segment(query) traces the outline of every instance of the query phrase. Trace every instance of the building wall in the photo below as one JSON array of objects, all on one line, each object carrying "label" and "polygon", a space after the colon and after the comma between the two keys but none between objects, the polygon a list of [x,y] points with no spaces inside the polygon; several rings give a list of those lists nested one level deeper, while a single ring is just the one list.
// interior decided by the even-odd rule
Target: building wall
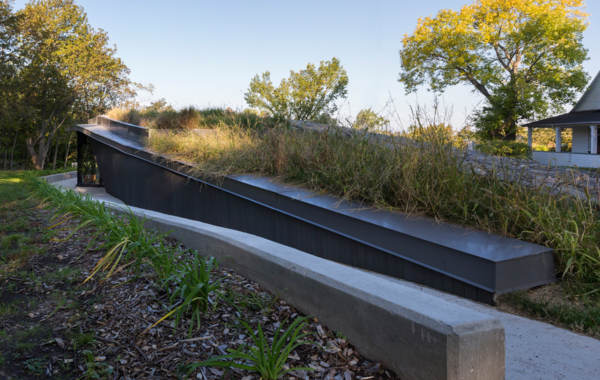
[{"label": "building wall", "polygon": [[579,127],[573,127],[572,140],[572,153],[589,153],[590,149],[590,130],[588,126],[581,126]]},{"label": "building wall", "polygon": [[565,153],[535,151],[531,153],[534,160],[546,165],[561,166],[568,166],[588,168],[600,168],[600,155],[598,154]]},{"label": "building wall", "polygon": [[574,108],[573,111],[583,111],[598,110],[600,103],[600,73],[598,73],[586,91],[582,96],[579,101]]}]

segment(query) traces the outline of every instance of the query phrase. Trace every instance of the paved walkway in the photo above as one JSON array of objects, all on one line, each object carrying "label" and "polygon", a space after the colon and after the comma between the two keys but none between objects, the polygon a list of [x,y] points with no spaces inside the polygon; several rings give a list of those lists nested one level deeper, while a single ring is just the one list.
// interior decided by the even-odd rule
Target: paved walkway
[{"label": "paved walkway", "polygon": [[[518,316],[500,311],[493,307],[481,304],[402,280],[387,277],[403,284],[420,289],[424,292],[434,294],[447,300],[491,315],[499,319],[505,328],[506,342],[506,380],[556,380],[560,379],[579,380],[591,380],[600,379],[600,340],[580,335],[552,325]],[[118,203],[123,203],[116,198],[106,193],[103,188],[79,188],[78,191],[89,194],[94,199]],[[75,189],[75,178],[53,183],[66,188]]]}]

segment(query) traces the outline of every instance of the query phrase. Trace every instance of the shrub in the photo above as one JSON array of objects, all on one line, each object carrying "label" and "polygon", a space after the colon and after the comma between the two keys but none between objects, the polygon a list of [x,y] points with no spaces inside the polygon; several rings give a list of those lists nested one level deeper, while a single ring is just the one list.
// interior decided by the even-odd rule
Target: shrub
[{"label": "shrub", "polygon": [[177,130],[188,130],[200,128],[209,129],[215,128],[219,126],[233,126],[248,129],[256,129],[272,127],[282,122],[270,117],[262,116],[250,110],[236,111],[229,109],[215,108],[197,109],[193,107],[187,107],[179,111],[175,110],[171,107],[162,103],[159,105],[151,104],[153,105],[140,109],[115,108],[106,113],[110,118],[154,129]]},{"label": "shrub", "polygon": [[523,158],[529,158],[531,155],[531,150],[527,144],[519,142],[514,141],[500,140],[488,140],[477,144],[477,149],[483,153],[491,155],[506,157]]},{"label": "shrub", "polygon": [[188,367],[189,372],[200,366],[220,367],[229,368],[238,368],[258,373],[263,380],[276,380],[288,373],[297,370],[306,370],[310,372],[311,368],[299,367],[286,368],[286,363],[290,354],[298,347],[307,343],[303,340],[310,335],[302,332],[306,324],[306,318],[302,317],[298,317],[282,332],[282,325],[276,329],[270,345],[259,323],[256,332],[245,322],[241,321],[254,346],[252,347],[242,347],[235,349],[229,349],[230,354],[218,356],[202,362],[193,364]]},{"label": "shrub", "polygon": [[213,257],[206,259],[195,255],[193,258],[182,262],[169,279],[173,286],[171,292],[170,301],[173,305],[172,310],[156,322],[152,327],[157,325],[165,319],[174,314],[176,317],[175,323],[178,324],[184,315],[188,315],[193,320],[189,328],[191,333],[195,321],[197,328],[201,327],[201,317],[203,313],[207,311],[209,307],[213,302],[212,294],[221,287],[219,283],[211,279],[211,273],[216,267],[216,261]]}]

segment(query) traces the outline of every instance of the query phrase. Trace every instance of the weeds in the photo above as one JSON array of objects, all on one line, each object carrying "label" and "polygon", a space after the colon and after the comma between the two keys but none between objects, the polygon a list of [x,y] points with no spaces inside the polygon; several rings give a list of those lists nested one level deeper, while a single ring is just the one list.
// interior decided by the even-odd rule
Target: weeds
[{"label": "weeds", "polygon": [[152,129],[175,130],[208,129],[226,125],[236,125],[246,129],[260,129],[266,126],[274,126],[277,122],[275,119],[261,116],[249,110],[240,111],[236,111],[229,109],[215,108],[197,109],[193,107],[188,107],[178,111],[165,104],[158,107],[152,105],[148,107],[140,109],[128,109],[116,108],[109,111],[107,115],[108,117],[130,123],[144,126]]},{"label": "weeds", "polygon": [[265,335],[259,323],[256,332],[245,322],[240,321],[252,340],[253,347],[241,347],[237,349],[229,349],[230,354],[217,356],[205,361],[193,364],[187,368],[190,373],[197,368],[205,366],[209,367],[238,368],[258,373],[265,380],[276,380],[288,373],[297,370],[311,371],[311,368],[299,367],[286,368],[286,363],[290,354],[298,347],[307,343],[304,339],[310,335],[302,332],[306,324],[306,318],[302,317],[298,317],[290,324],[286,330],[282,332],[282,326],[278,327],[275,331],[271,345]]},{"label": "weeds", "polygon": [[175,324],[178,325],[183,315],[189,315],[192,321],[189,328],[191,332],[195,322],[198,329],[201,325],[201,317],[203,313],[207,311],[210,305],[214,303],[213,293],[221,287],[219,283],[211,279],[211,273],[216,267],[216,261],[213,257],[206,259],[195,255],[192,259],[182,262],[176,272],[169,279],[173,285],[173,289],[170,298],[170,302],[174,305],[171,311],[166,314],[150,327],[154,327],[170,316],[175,315]]},{"label": "weeds", "polygon": [[40,376],[44,374],[45,366],[45,360],[42,358],[32,358],[25,361],[24,362],[24,366],[27,371],[31,374],[36,376]]},{"label": "weeds", "polygon": [[298,183],[315,190],[328,192],[341,197],[411,214],[423,214],[436,218],[548,246],[555,250],[558,269],[564,277],[597,287],[600,282],[600,217],[596,203],[589,197],[585,199],[557,194],[550,189],[529,187],[518,179],[507,181],[501,178],[515,178],[502,167],[484,175],[478,174],[464,164],[460,149],[453,147],[452,137],[434,126],[425,126],[419,130],[418,137],[410,142],[399,136],[380,136],[376,138],[367,134],[346,134],[335,128],[322,133],[282,128],[251,130],[230,126],[220,126],[213,134],[202,136],[188,132],[170,133],[150,138],[149,145],[152,150],[194,163],[196,167],[196,175],[215,178],[234,173],[256,173],[280,178],[287,182]]},{"label": "weeds", "polygon": [[[104,242],[100,248],[106,248],[106,252],[83,282],[87,282],[102,273],[105,280],[131,265],[137,272],[144,263],[150,264],[157,276],[160,284],[167,291],[171,291],[170,301],[174,306],[171,311],[164,316],[150,328],[172,315],[176,315],[176,324],[185,316],[189,316],[200,326],[202,313],[207,311],[209,304],[213,302],[211,295],[219,287],[218,283],[211,280],[210,275],[216,264],[213,258],[206,260],[195,255],[191,260],[176,264],[177,248],[165,243],[165,235],[145,230],[144,221],[131,213],[117,214],[107,210],[105,205],[70,191],[63,192],[45,183],[40,181],[37,188],[40,195],[48,202],[52,203],[58,210],[54,216],[52,228],[59,228],[68,221],[79,220],[79,225],[61,240],[67,240],[80,231],[92,226],[96,229],[88,245],[88,249],[95,246],[100,236]],[[195,325],[191,323],[190,330]]]}]

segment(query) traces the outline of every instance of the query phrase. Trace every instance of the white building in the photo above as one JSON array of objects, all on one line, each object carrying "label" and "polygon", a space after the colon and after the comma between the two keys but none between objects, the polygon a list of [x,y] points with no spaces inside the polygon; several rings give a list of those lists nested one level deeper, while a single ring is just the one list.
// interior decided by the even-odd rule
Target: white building
[{"label": "white building", "polygon": [[[532,158],[538,162],[560,166],[574,166],[592,168],[600,168],[600,156],[598,152],[599,141],[598,130],[600,123],[600,74],[599,72],[586,91],[572,110],[568,113],[530,123],[525,125],[528,129],[528,146],[532,148],[532,136],[533,128],[551,128],[555,129],[556,148],[555,152],[532,151]],[[572,129],[572,147],[571,152],[561,152],[561,130],[566,128]]]}]

